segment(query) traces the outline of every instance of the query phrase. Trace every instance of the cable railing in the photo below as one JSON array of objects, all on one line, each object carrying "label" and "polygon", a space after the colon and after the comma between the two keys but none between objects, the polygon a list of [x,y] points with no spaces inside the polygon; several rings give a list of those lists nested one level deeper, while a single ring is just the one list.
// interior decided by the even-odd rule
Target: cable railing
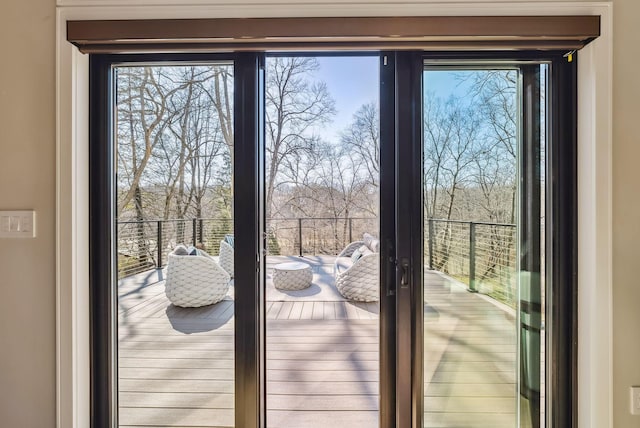
[{"label": "cable railing", "polygon": [[512,224],[433,219],[427,219],[425,226],[427,237],[425,244],[425,262],[431,269],[445,273],[468,285],[470,291],[487,294],[511,306],[515,306],[516,298],[516,284],[515,275],[517,263],[516,237],[516,226]]},{"label": "cable railing", "polygon": [[117,230],[118,276],[121,278],[153,268],[162,267],[166,264],[166,252],[178,243],[197,243],[198,229],[203,230],[198,219],[178,219],[174,220],[152,220],[130,221],[117,221]]},{"label": "cable railing", "polygon": [[[233,219],[192,218],[188,219],[117,221],[118,239],[118,274],[120,278],[154,268],[166,266],[166,254],[178,244],[198,245],[210,254],[218,255],[220,242],[228,234],[233,234]],[[360,238],[364,232],[373,232],[378,229],[377,219],[360,217],[336,218],[318,218],[281,218],[267,219],[265,230],[268,255],[336,255],[349,243]]]},{"label": "cable railing", "polygon": [[311,255],[336,255],[347,245],[355,240],[359,240],[365,232],[374,233],[379,228],[377,218],[354,217],[342,218],[316,217],[318,218],[279,218],[267,219],[266,226],[268,255],[296,255],[300,256]]},{"label": "cable railing", "polygon": [[[516,267],[516,227],[512,224],[433,219],[425,221],[425,263],[431,269],[445,273],[467,284],[471,291],[479,291],[511,305],[515,304],[516,284],[514,278]],[[228,234],[233,234],[233,219],[194,218],[188,219],[121,221],[117,222],[118,238],[118,274],[120,278],[151,269],[166,266],[167,254],[179,243],[199,246],[212,255],[218,255],[220,242]],[[377,219],[364,217],[330,218],[279,218],[267,219],[265,231],[267,255],[336,255],[349,243],[359,239],[364,232],[375,233],[379,228]]]}]

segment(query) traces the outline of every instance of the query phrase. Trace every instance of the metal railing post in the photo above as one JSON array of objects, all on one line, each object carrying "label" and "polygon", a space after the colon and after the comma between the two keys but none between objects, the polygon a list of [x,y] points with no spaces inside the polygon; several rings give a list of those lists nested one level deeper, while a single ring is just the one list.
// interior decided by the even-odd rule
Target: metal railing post
[{"label": "metal railing post", "polygon": [[476,224],[470,221],[469,225],[470,229],[469,236],[469,287],[468,291],[473,292],[477,292],[475,273],[476,255],[475,256],[476,244]]},{"label": "metal railing post", "polygon": [[163,249],[162,240],[162,221],[157,221],[157,266],[155,267],[160,268],[162,267],[162,253]]},{"label": "metal railing post", "polygon": [[[428,246],[429,255],[428,260],[429,269],[439,269],[446,273],[445,267],[450,260],[457,270],[464,270],[464,257],[468,256],[468,291],[478,292],[479,284],[477,277],[477,258],[481,257],[480,275],[481,279],[496,281],[503,287],[509,287],[508,279],[504,279],[504,271],[512,265],[515,251],[514,234],[516,225],[463,220],[448,220],[427,218],[428,239],[424,246]],[[122,246],[123,254],[136,254],[135,245],[144,238],[144,256],[124,267],[119,267],[118,277],[150,268],[149,261],[154,256],[151,233],[153,222],[157,224],[156,236],[157,242],[156,259],[153,263],[155,268],[162,268],[165,260],[164,251],[168,248],[164,246],[164,222],[168,225],[168,238],[177,243],[188,243],[186,232],[186,224],[189,219],[172,219],[162,220],[118,221],[118,246]],[[334,222],[335,229],[341,220],[349,221],[345,225],[348,229],[349,242],[353,242],[353,218],[310,218],[286,218],[287,223],[297,219],[297,238],[295,229],[285,228],[287,241],[294,240],[291,247],[285,251],[288,256],[297,252],[300,257],[304,257],[305,251],[303,240],[303,220],[312,221],[312,225],[306,226],[312,231],[307,231],[312,248],[307,248],[310,254],[326,254],[332,251],[330,237],[325,239],[326,233],[331,224],[330,220]],[[452,240],[454,251],[448,255],[446,249],[439,252],[439,245],[436,227],[438,222],[449,225],[454,224],[460,227],[469,226],[468,253],[464,255],[464,235],[446,238]],[[193,244],[204,243],[205,236],[204,221],[217,221],[209,219],[197,217],[191,219]],[[477,226],[490,227],[490,236],[485,233],[478,235]],[[208,239],[218,240],[218,233],[210,233]],[[507,300],[512,301],[511,289],[507,288]],[[499,233],[503,233],[493,240],[488,241],[489,237]],[[341,238],[336,235],[334,244],[341,242]],[[488,264],[483,260],[489,256],[493,257]],[[274,236],[274,244],[278,245],[278,238]],[[295,239],[299,241],[297,251],[295,247]],[[356,217],[355,220],[370,220]],[[142,228],[142,235],[136,232]],[[133,241],[133,246],[125,240]],[[481,253],[477,254],[479,244]],[[457,271],[453,274],[465,274]],[[141,227],[148,224],[149,228]]]},{"label": "metal railing post", "polygon": [[333,235],[334,239],[333,250],[338,251],[338,238],[339,240],[338,233],[338,225],[339,219],[336,217],[334,220],[334,224]]},{"label": "metal railing post", "polygon": [[303,252],[302,233],[302,218],[298,218],[298,228],[299,248],[299,256],[301,257],[303,256]]},{"label": "metal railing post", "polygon": [[429,218],[428,221],[428,226],[429,236],[428,240],[429,256],[429,267],[432,271],[434,269],[433,260],[434,260],[433,253],[434,230],[433,223],[433,219]]}]

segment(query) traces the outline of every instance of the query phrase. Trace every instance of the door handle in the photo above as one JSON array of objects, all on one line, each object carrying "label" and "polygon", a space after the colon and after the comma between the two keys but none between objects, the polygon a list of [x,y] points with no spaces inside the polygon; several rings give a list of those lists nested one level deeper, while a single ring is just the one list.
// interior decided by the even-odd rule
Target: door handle
[{"label": "door handle", "polygon": [[402,288],[406,288],[409,286],[409,282],[410,264],[408,259],[404,258],[401,261],[400,265],[401,273],[401,282],[400,284]]}]

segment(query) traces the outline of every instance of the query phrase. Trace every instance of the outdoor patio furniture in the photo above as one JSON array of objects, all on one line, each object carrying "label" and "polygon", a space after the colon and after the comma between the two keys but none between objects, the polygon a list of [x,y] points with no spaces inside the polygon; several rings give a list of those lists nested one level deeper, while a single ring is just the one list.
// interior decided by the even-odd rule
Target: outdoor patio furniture
[{"label": "outdoor patio furniture", "polygon": [[345,298],[356,301],[371,302],[379,300],[379,241],[371,235],[364,233],[363,240],[353,242],[346,246],[336,258],[334,265],[334,272],[336,287]]},{"label": "outdoor patio furniture", "polygon": [[178,255],[175,249],[168,257],[168,262],[165,287],[166,296],[174,305],[182,307],[201,307],[219,302],[226,296],[230,286],[230,275],[210,256],[203,251],[198,250],[196,255]]},{"label": "outdoor patio furniture", "polygon": [[219,263],[222,268],[232,277],[234,277],[234,235],[225,235],[225,238],[220,242],[219,259]]},{"label": "outdoor patio furniture", "polygon": [[310,286],[312,281],[313,275],[311,266],[302,262],[288,262],[275,265],[273,269],[273,282],[276,289],[285,290],[301,290]]}]

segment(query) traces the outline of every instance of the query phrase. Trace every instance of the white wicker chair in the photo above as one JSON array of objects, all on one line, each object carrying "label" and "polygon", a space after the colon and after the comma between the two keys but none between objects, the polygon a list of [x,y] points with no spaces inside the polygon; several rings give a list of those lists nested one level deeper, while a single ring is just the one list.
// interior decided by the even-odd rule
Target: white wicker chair
[{"label": "white wicker chair", "polygon": [[366,244],[365,241],[356,241],[349,244],[337,257],[334,266],[334,272],[336,287],[345,298],[356,301],[371,302],[379,300],[379,252],[373,252],[362,256],[351,264],[350,259],[354,251]]},{"label": "white wicker chair", "polygon": [[182,307],[199,307],[216,303],[220,301],[226,296],[230,286],[230,276],[214,259],[207,255],[177,255],[171,252],[168,257],[167,278],[165,284],[165,292],[167,297],[174,305]]},{"label": "white wicker chair", "polygon": [[222,268],[232,277],[234,277],[234,248],[228,243],[224,239],[220,243],[219,259],[219,263]]}]

